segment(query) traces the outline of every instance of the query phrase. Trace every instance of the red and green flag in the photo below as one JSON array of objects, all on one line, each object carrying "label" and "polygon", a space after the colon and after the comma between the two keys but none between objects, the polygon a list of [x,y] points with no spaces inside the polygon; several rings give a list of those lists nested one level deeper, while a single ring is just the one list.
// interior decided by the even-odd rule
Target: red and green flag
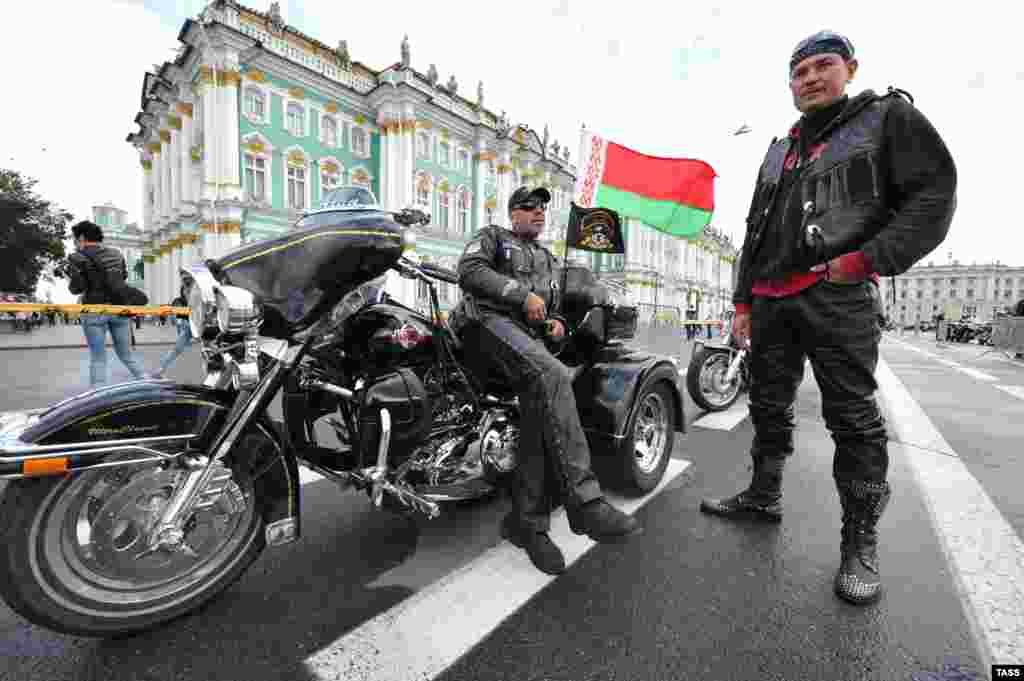
[{"label": "red and green flag", "polygon": [[581,147],[582,153],[575,191],[576,203],[583,208],[603,207],[636,219],[660,231],[673,236],[688,238],[699,235],[710,222],[714,208],[714,179],[717,175],[709,164],[695,159],[664,158],[645,155],[604,139],[592,133],[585,132]]}]

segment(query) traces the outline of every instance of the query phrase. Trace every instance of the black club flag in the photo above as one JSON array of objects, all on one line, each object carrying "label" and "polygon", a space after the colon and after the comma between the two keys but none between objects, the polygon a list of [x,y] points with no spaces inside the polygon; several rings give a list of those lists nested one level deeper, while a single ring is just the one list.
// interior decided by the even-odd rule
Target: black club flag
[{"label": "black club flag", "polygon": [[604,207],[583,208],[572,202],[566,237],[566,247],[593,252],[613,254],[625,254],[625,247],[620,218],[617,212]]}]

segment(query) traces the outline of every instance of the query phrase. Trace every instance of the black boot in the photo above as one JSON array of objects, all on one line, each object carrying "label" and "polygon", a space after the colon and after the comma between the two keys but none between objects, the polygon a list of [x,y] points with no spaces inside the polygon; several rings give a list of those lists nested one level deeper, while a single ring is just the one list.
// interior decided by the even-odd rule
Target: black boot
[{"label": "black boot", "polygon": [[835,593],[848,602],[859,605],[875,602],[881,593],[881,585],[877,555],[877,536],[876,525],[889,500],[891,493],[887,482],[876,483],[861,481],[836,481],[843,512],[841,555],[841,565],[836,575],[834,585]]},{"label": "black boot", "polygon": [[547,574],[558,575],[566,572],[566,567],[563,554],[546,533],[522,527],[513,513],[505,515],[501,524],[501,536],[516,546],[524,549],[537,569]]},{"label": "black boot", "polygon": [[782,473],[786,457],[752,455],[753,463],[753,474],[751,483],[746,489],[731,497],[720,499],[703,499],[699,507],[702,512],[729,517],[736,516],[745,516],[763,520],[780,521],[782,516],[781,494]]},{"label": "black boot", "polygon": [[585,534],[597,542],[614,542],[643,532],[643,528],[635,518],[610,505],[604,498],[598,498],[574,508],[566,509],[571,531],[578,535]]}]

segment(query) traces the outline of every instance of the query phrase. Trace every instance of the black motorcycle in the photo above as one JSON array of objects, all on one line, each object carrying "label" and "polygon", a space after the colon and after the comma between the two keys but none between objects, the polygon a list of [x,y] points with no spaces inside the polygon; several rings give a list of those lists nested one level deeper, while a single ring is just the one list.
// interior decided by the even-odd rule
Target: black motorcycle
[{"label": "black motorcycle", "polygon": [[748,350],[742,348],[735,342],[729,323],[729,330],[723,343],[719,345],[712,345],[700,340],[695,341],[686,375],[687,388],[691,397],[700,408],[709,412],[724,411],[733,405],[742,393],[748,390],[750,385]]},{"label": "black motorcycle", "polygon": [[[0,477],[11,480],[0,500],[0,595],[27,620],[60,632],[90,636],[113,636],[142,631],[191,612],[238,580],[266,545],[279,546],[300,538],[300,464],[345,488],[362,490],[376,507],[437,517],[445,502],[486,497],[503,487],[516,468],[519,419],[517,400],[504,384],[464,369],[461,345],[442,318],[433,279],[456,283],[455,273],[408,260],[402,253],[414,240],[413,226],[430,219],[417,211],[386,212],[366,189],[346,187],[336,190],[285,237],[240,247],[221,258],[185,268],[192,332],[202,343],[207,375],[201,386],[158,380],[132,381],[88,392],[41,410],[5,414],[0,425]],[[684,430],[683,408],[670,359],[631,349],[621,342],[636,333],[636,308],[613,306],[589,270],[574,267],[563,271],[560,308],[572,331],[557,353],[572,374],[581,419],[603,484],[640,493],[651,491],[663,477],[677,431]],[[423,315],[380,292],[365,295],[361,287],[391,270],[419,282],[430,294],[431,314]],[[284,422],[273,422],[266,412],[280,395]],[[336,435],[332,444],[317,439],[316,424]]]}]

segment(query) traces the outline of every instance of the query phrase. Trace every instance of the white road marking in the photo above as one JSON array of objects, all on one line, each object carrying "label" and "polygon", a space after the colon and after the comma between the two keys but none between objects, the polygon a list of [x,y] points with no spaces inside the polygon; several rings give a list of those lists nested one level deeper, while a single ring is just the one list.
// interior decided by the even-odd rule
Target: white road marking
[{"label": "white road marking", "polygon": [[991,382],[995,382],[1000,380],[996,377],[978,370],[966,367],[959,367],[958,370],[967,375],[980,380]]},{"label": "white road marking", "polygon": [[691,425],[702,428],[729,431],[733,430],[738,424],[748,417],[749,413],[748,404],[746,400],[737,400],[739,401],[727,410],[720,412],[709,413],[694,420]]},{"label": "white road marking", "polygon": [[[465,566],[423,589],[344,636],[306,660],[310,676],[317,679],[332,679],[388,681],[412,680],[421,681],[435,678],[524,605],[537,593],[556,578],[537,571],[523,551],[505,540]],[[550,536],[563,551],[567,566],[571,566],[596,544],[587,537],[574,534],[569,530],[564,508],[552,514]],[[633,513],[659,493],[691,464],[687,461],[671,460],[661,484],[651,493],[640,499],[608,497],[611,503],[626,512]]]},{"label": "white road marking", "polygon": [[996,385],[995,387],[1011,395],[1020,399],[1024,400],[1024,386],[1008,385]]},{"label": "white road marking", "polygon": [[[889,448],[902,450],[919,485],[957,586],[966,613],[986,664],[1016,663],[1024,658],[1024,545],[982,487],[886,363],[880,359],[876,376],[880,387],[879,394],[889,413],[889,425],[901,442],[915,444],[909,447],[892,441]],[[917,447],[924,447],[935,451],[925,451]]]}]

